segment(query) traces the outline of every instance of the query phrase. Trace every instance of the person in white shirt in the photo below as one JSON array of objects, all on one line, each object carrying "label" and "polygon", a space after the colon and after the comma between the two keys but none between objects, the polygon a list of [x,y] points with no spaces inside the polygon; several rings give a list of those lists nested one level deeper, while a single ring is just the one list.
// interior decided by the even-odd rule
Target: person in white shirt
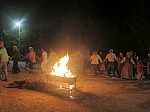
[{"label": "person in white shirt", "polygon": [[96,51],[95,50],[90,58],[92,67],[92,68],[94,72],[95,75],[97,75],[98,65],[99,65],[99,61],[102,62],[102,60],[100,56],[98,55]]},{"label": "person in white shirt", "polygon": [[41,50],[42,54],[42,58],[40,59],[42,59],[41,66],[43,72],[46,72],[47,64],[47,53],[43,47]]},{"label": "person in white shirt", "polygon": [[117,59],[115,54],[113,53],[113,49],[110,49],[108,54],[106,56],[104,60],[103,61],[104,63],[107,59],[107,69],[106,67],[107,71],[107,76],[110,76],[111,72],[113,73],[113,77],[116,77],[115,72],[115,63],[116,59]]},{"label": "person in white shirt", "polygon": [[51,71],[58,58],[56,53],[54,52],[52,48],[50,48],[50,50],[48,58],[47,67],[48,71]]}]

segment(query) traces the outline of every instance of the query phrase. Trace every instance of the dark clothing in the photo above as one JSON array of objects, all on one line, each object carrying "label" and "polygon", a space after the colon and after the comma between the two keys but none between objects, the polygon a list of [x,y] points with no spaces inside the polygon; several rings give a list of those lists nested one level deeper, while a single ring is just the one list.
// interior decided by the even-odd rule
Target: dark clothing
[{"label": "dark clothing", "polygon": [[16,50],[16,51],[13,52],[13,60],[18,60],[18,62],[21,58],[20,52]]},{"label": "dark clothing", "polygon": [[107,74],[109,77],[112,71],[114,78],[116,76],[115,73],[115,63],[113,62],[108,62],[107,65]]},{"label": "dark clothing", "polygon": [[118,77],[121,77],[121,73],[123,68],[123,64],[121,62],[123,58],[124,57],[118,57],[117,69],[117,73]]},{"label": "dark clothing", "polygon": [[[133,76],[134,78],[137,73],[137,69],[133,64]],[[132,58],[136,65],[137,65],[137,61],[138,57],[136,56],[132,57]]]},{"label": "dark clothing", "polygon": [[150,79],[150,74],[148,73],[146,72],[148,72],[148,68],[149,68],[147,63],[149,63],[150,61],[150,57],[149,57],[144,60],[143,61],[143,65],[146,67],[143,68],[143,72],[146,79]]},{"label": "dark clothing", "polygon": [[24,61],[26,62],[25,68],[23,69],[27,69],[29,66],[29,61],[26,57]]},{"label": "dark clothing", "polygon": [[31,71],[33,68],[34,63],[33,62],[29,60],[29,67]]},{"label": "dark clothing", "polygon": [[13,64],[12,73],[16,74],[20,72],[20,70],[18,66],[18,60],[14,59],[16,60],[13,60]]},{"label": "dark clothing", "polygon": [[147,66],[147,62],[150,62],[150,57],[149,57],[144,60],[143,61],[143,65],[146,66]]},{"label": "dark clothing", "polygon": [[13,50],[13,64],[12,73],[16,74],[20,72],[20,70],[18,66],[18,62],[20,61],[21,57],[19,51],[15,50],[14,52]]},{"label": "dark clothing", "polygon": [[92,70],[95,76],[96,74],[97,76],[98,65],[99,64],[92,64]]}]

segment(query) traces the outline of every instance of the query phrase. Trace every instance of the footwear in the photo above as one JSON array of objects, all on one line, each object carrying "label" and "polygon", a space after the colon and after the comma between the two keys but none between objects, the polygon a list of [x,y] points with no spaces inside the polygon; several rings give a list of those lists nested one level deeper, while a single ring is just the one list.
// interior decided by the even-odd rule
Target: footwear
[{"label": "footwear", "polygon": [[20,71],[20,70],[16,72],[18,73],[22,72]]},{"label": "footwear", "polygon": [[112,77],[110,78],[119,79],[116,77]]},{"label": "footwear", "polygon": [[8,81],[8,79],[4,79],[1,81]]},{"label": "footwear", "polygon": [[111,77],[109,76],[104,76],[107,77]]},{"label": "footwear", "polygon": [[12,74],[17,74],[17,72],[12,72]]}]

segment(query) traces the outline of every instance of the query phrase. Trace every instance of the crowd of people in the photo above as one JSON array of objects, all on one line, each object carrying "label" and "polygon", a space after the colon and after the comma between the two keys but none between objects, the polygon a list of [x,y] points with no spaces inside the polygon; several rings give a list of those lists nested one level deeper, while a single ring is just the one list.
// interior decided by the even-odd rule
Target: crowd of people
[{"label": "crowd of people", "polygon": [[[98,55],[97,51],[93,51],[92,55],[91,56],[89,52],[82,52],[84,53],[78,52],[73,52],[69,54],[71,59],[70,58],[70,63],[72,67],[72,71],[74,70],[78,71],[84,69],[84,70],[89,68],[94,75],[103,74],[106,70],[106,77],[120,78],[125,79],[135,79],[142,80],[142,75],[146,76],[144,77],[148,79],[149,79],[150,71],[150,55],[149,53],[147,58],[143,60],[140,60],[138,56],[133,51],[127,52],[125,57],[123,53],[119,53],[118,57],[113,51],[113,49],[110,49],[107,55],[105,57],[101,51]],[[56,53],[50,48],[48,54],[44,48],[41,48],[41,57],[37,56],[35,51],[33,47],[29,47],[28,53],[25,56],[21,54],[17,46],[15,45],[12,47],[13,51],[11,56],[8,56],[8,54],[3,42],[1,40],[0,42],[0,67],[2,68],[3,72],[4,75],[1,75],[1,80],[6,81],[8,80],[8,72],[7,67],[9,63],[9,60],[13,60],[12,74],[16,74],[21,72],[20,71],[18,64],[19,60],[24,60],[26,63],[25,69],[30,69],[31,71],[34,67],[34,64],[39,60],[41,61],[40,66],[41,69],[43,73],[48,72],[46,71],[51,71],[53,66],[58,59],[58,57]]]},{"label": "crowd of people", "polygon": [[[28,52],[29,51],[25,56],[20,53],[19,49],[15,44],[12,48],[12,52],[11,56],[9,56],[5,47],[4,48],[4,44],[1,40],[0,43],[0,67],[1,67],[3,71],[3,76],[1,72],[1,77],[0,77],[2,81],[7,81],[8,79],[8,73],[7,66],[9,65],[9,61],[11,60],[13,61],[12,74],[17,74],[21,72],[19,68],[19,64],[18,64],[21,60],[26,62],[25,68],[23,68],[27,70],[29,67],[30,73],[33,70],[34,66],[34,64],[38,61],[36,60],[40,60],[41,61],[40,66],[43,73],[45,73],[47,69],[47,67],[48,67],[52,69],[52,67],[49,67],[52,66],[56,61],[56,57],[57,59],[56,53],[50,48],[49,56],[43,47],[42,49],[41,47],[41,57],[38,57],[35,52],[33,47],[29,47],[29,48]],[[49,64],[50,66],[48,66]]]},{"label": "crowd of people", "polygon": [[110,49],[109,52],[103,60],[102,61],[101,54],[100,52],[100,56],[95,50],[93,53],[91,57],[90,58],[93,72],[96,76],[97,75],[99,70],[101,74],[106,68],[107,75],[106,77],[120,78],[125,79],[135,79],[142,80],[142,75],[144,75],[146,79],[149,79],[150,71],[150,54],[149,52],[148,57],[143,60],[140,60],[136,53],[133,53],[133,51],[127,52],[125,56],[124,57],[123,53],[119,53],[119,54],[118,58],[114,52],[113,54],[113,49]]}]

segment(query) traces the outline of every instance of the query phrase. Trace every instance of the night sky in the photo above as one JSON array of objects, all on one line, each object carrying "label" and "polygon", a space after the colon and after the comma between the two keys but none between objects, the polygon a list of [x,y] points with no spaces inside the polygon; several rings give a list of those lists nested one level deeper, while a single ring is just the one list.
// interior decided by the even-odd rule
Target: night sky
[{"label": "night sky", "polygon": [[137,52],[146,52],[150,49],[149,45],[150,41],[149,37],[150,35],[150,27],[149,29],[150,23],[150,4],[149,0],[5,0],[1,1],[0,5],[1,23],[1,28],[7,24],[7,25],[12,23],[9,23],[10,19],[17,19],[24,18],[25,20],[23,24],[30,27],[37,29],[41,29],[42,35],[42,42],[48,46],[56,47],[65,47],[70,49],[73,48],[78,48],[81,46],[85,46],[89,49],[103,50],[107,51],[110,48],[114,48],[117,52],[124,51],[133,50]]}]

